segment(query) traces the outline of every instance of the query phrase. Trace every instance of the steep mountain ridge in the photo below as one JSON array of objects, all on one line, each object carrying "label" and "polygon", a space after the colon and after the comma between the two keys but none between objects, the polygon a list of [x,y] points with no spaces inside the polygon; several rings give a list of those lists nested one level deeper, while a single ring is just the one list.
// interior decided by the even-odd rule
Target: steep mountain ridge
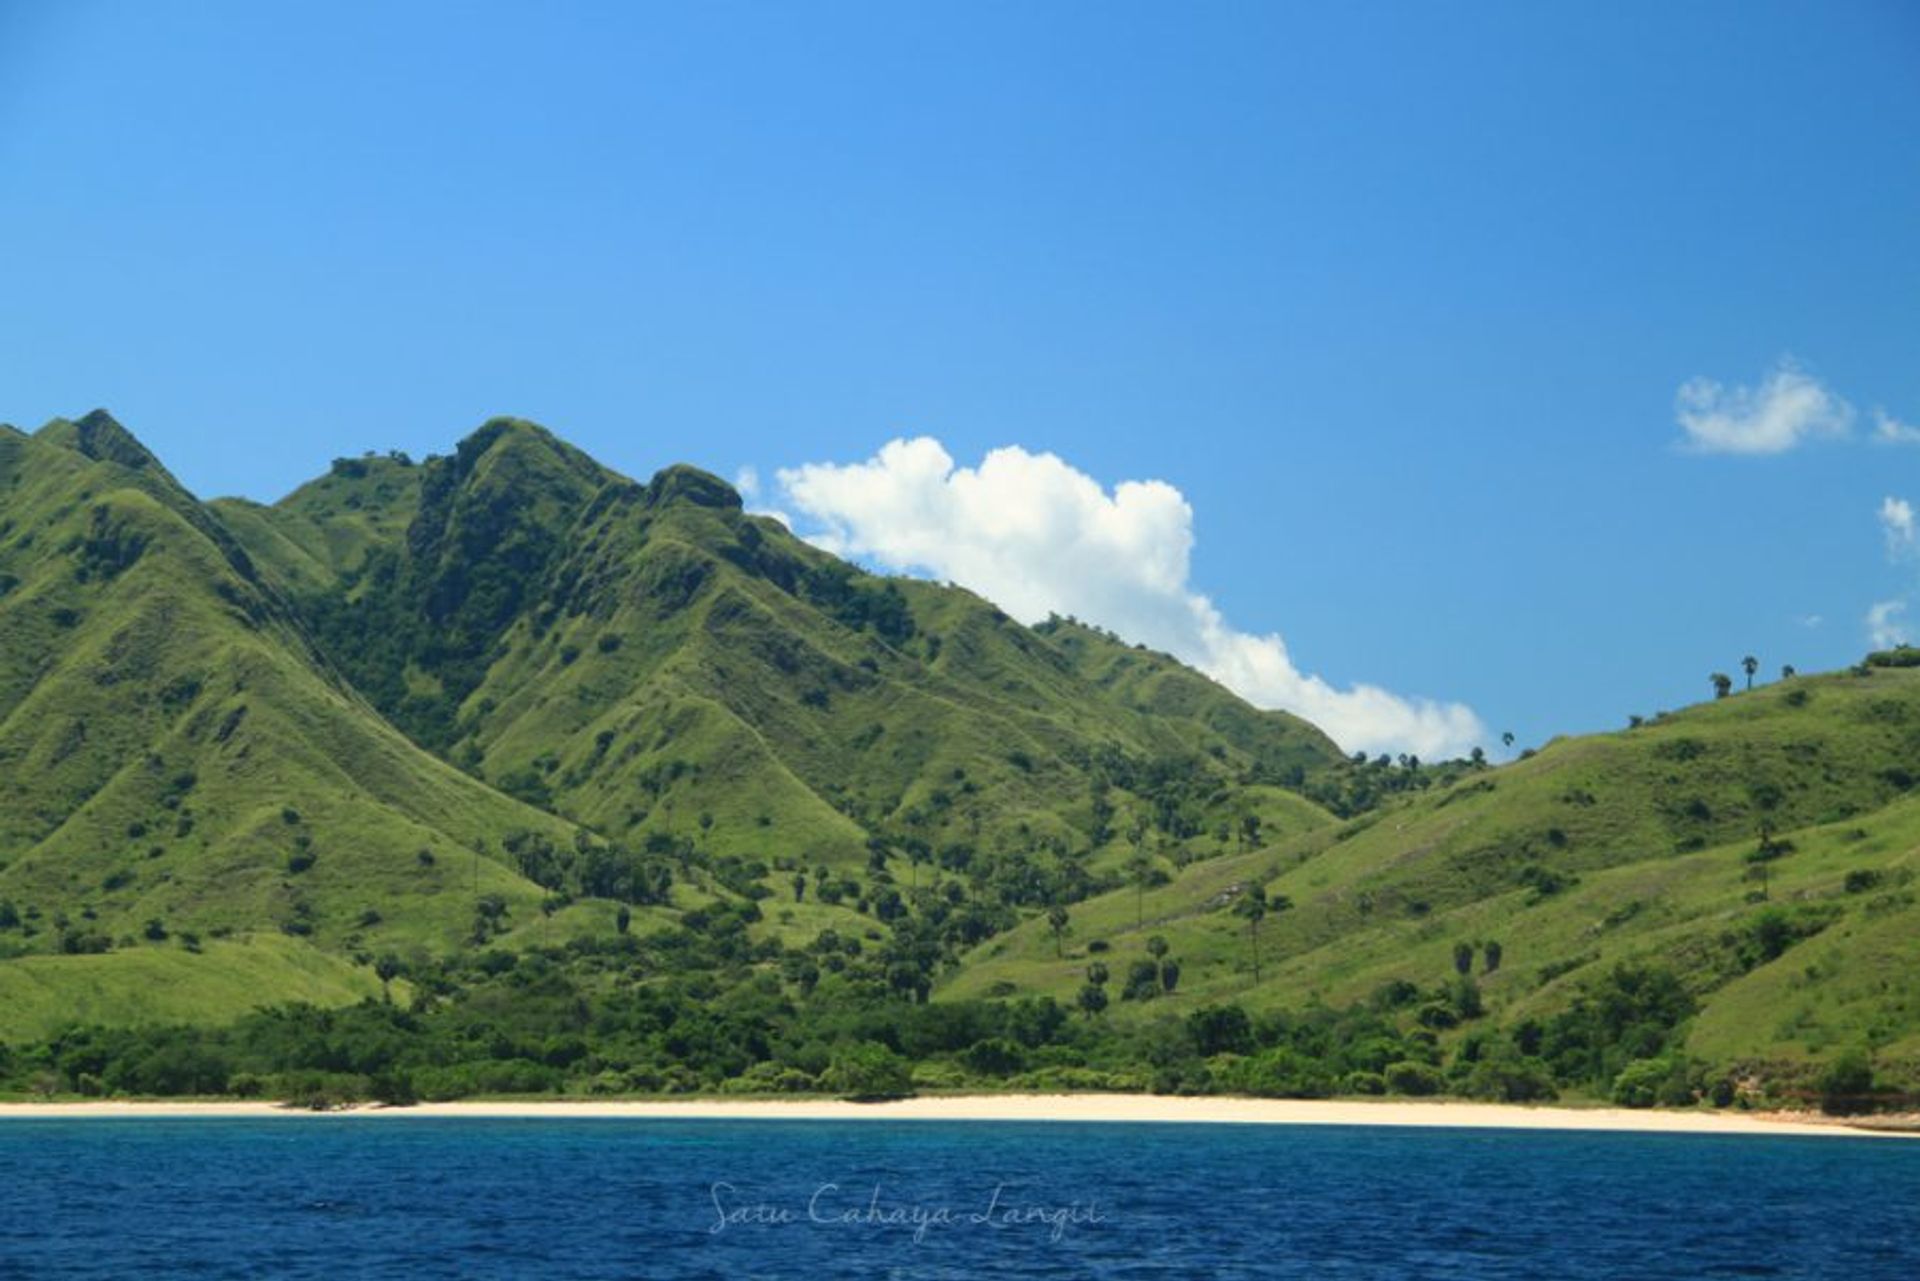
[{"label": "steep mountain ridge", "polygon": [[[313,485],[255,517],[333,573],[332,585],[303,599],[324,648],[391,719],[481,778],[622,839],[691,839],[722,855],[842,865],[867,858],[870,842],[963,860],[1019,857],[1029,899],[1078,892],[1087,875],[1074,859],[1116,839],[1096,808],[1159,805],[1171,826],[1194,833],[1240,818],[1222,794],[1280,761],[1294,783],[1341,760],[1325,737],[1291,716],[1247,712],[1249,723],[1224,736],[1185,709],[1141,708],[1106,697],[1040,636],[957,588],[876,579],[807,546],[774,521],[745,513],[737,493],[716,478],[682,464],[641,485],[600,467],[531,424],[497,419],[400,485],[389,459],[337,465],[324,504]],[[1310,803],[1275,789],[1248,795],[1278,831],[1325,821]],[[1206,785],[1151,799],[1130,792],[1129,780],[1175,761]],[[1215,685],[1189,702],[1240,705]],[[1048,852],[1036,879],[1025,855],[1034,848]],[[384,538],[335,536],[344,523]],[[415,506],[404,528],[385,511]],[[262,538],[264,563],[288,562]]]}]

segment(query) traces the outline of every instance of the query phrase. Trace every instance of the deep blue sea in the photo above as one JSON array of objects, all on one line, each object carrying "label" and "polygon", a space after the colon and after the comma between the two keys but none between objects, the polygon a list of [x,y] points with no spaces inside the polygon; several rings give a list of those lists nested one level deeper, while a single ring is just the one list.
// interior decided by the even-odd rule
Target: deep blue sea
[{"label": "deep blue sea", "polygon": [[1920,1278],[1920,1142],[1339,1127],[953,1123],[292,1118],[282,1119],[0,1121],[0,1278],[680,1278],[831,1277],[1560,1278]]}]

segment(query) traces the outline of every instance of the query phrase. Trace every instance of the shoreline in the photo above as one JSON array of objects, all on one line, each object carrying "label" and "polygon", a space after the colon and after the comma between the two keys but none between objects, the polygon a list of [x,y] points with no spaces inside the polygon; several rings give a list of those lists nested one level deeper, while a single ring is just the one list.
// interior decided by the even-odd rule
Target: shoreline
[{"label": "shoreline", "polygon": [[924,1096],[874,1103],[821,1099],[558,1100],[458,1101],[399,1107],[365,1106],[319,1112],[265,1101],[105,1101],[0,1103],[0,1123],[7,1119],[378,1118],[928,1121],[1397,1126],[1401,1127],[1829,1137],[1920,1138],[1920,1132],[1805,1114],[1718,1112],[1426,1101],[1303,1100],[1110,1094]]}]

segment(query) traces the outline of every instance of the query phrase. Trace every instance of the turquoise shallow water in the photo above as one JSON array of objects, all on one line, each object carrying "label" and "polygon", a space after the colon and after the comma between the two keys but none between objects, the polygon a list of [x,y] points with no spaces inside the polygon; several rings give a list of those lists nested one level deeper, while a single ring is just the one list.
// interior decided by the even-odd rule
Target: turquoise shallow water
[{"label": "turquoise shallow water", "polygon": [[726,1278],[793,1277],[1598,1278],[1829,1277],[1860,1281],[1920,1278],[1920,1144],[1848,1139],[1674,1136],[1380,1128],[952,1123],[291,1118],[287,1119],[10,1121],[0,1125],[0,1278]]}]

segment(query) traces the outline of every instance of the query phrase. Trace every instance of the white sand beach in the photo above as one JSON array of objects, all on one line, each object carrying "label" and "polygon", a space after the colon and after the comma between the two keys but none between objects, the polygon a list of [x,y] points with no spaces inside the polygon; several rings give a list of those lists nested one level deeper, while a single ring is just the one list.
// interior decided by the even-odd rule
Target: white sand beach
[{"label": "white sand beach", "polygon": [[343,1116],[393,1118],[584,1118],[650,1120],[689,1119],[892,1121],[940,1120],[1396,1126],[1675,1133],[1682,1134],[1920,1137],[1920,1133],[1864,1126],[1814,1115],[1509,1105],[1446,1101],[1287,1100],[1220,1097],[1190,1098],[1109,1094],[927,1096],[878,1103],[767,1099],[468,1101],[423,1104],[405,1108],[369,1107],[319,1113],[265,1102],[105,1101],[0,1104],[0,1119],[265,1117],[325,1119]]}]

